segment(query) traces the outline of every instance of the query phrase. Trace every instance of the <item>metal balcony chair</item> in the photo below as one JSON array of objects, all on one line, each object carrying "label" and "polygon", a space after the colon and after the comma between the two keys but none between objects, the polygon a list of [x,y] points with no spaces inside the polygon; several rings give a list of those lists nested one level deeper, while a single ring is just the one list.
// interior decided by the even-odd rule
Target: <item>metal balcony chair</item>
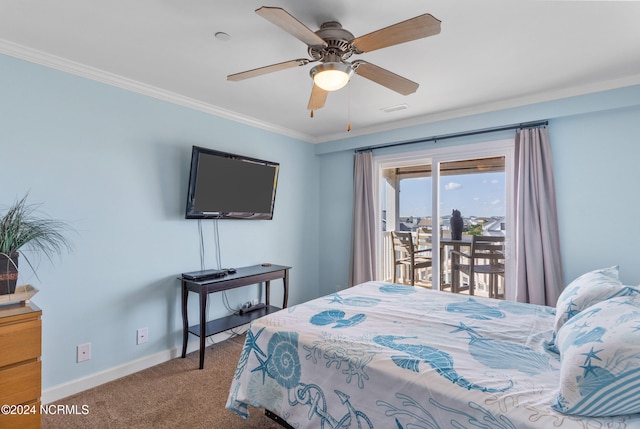
[{"label": "metal balcony chair", "polygon": [[[452,250],[452,253],[457,253],[459,262],[453,268],[469,276],[468,290],[470,295],[474,295],[476,283],[476,274],[485,274],[489,276],[489,288],[488,293],[490,298],[504,298],[503,293],[499,293],[498,287],[499,285],[498,277],[504,277],[505,272],[504,236],[473,236],[468,252]],[[467,289],[467,287],[461,287],[460,290]]]},{"label": "metal balcony chair", "polygon": [[[398,267],[402,267],[403,271],[410,273],[411,286],[415,286],[416,274],[417,270],[430,268],[432,266],[431,247],[425,247],[418,249],[415,243],[411,232],[406,232],[392,231],[391,236],[392,254],[394,258],[393,268],[394,276],[394,283],[398,283]],[[407,276],[403,274],[403,283],[406,283]]]}]

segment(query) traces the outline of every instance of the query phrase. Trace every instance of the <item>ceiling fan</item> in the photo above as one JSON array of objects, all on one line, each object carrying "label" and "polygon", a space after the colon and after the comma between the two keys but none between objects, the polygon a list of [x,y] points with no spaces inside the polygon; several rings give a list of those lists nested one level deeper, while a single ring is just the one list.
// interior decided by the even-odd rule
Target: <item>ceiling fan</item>
[{"label": "ceiling fan", "polygon": [[254,12],[286,31],[306,44],[310,58],[295,59],[230,75],[226,78],[231,81],[238,81],[298,66],[303,66],[313,62],[320,62],[309,71],[314,83],[307,109],[313,111],[323,107],[329,92],[344,87],[354,73],[403,95],[408,95],[415,92],[419,85],[412,81],[373,64],[362,60],[348,61],[353,54],[360,54],[438,34],[440,30],[440,21],[429,14],[424,14],[355,38],[352,33],[342,28],[340,22],[332,21],[323,23],[318,31],[312,31],[282,8],[262,6]]}]

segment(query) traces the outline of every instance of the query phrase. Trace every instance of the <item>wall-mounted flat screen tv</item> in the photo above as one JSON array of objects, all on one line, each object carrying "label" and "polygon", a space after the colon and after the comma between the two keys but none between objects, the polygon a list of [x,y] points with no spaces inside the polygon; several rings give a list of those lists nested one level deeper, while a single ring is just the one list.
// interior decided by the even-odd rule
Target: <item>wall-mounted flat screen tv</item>
[{"label": "wall-mounted flat screen tv", "polygon": [[272,219],[274,208],[279,167],[279,163],[272,162],[224,152],[193,146],[192,152],[186,210],[186,219]]}]

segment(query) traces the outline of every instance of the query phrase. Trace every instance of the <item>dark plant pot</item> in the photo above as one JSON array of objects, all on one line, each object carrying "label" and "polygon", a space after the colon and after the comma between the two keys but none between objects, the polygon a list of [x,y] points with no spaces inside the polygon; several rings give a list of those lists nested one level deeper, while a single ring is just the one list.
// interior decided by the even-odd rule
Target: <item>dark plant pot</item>
[{"label": "dark plant pot", "polygon": [[462,240],[462,234],[464,226],[464,222],[461,216],[459,211],[455,210],[454,211],[450,221],[451,235],[452,240]]},{"label": "dark plant pot", "polygon": [[4,255],[0,255],[0,295],[10,294],[15,292],[18,276],[18,259],[19,253],[15,252],[10,255],[10,259]]},{"label": "dark plant pot", "polygon": [[451,238],[454,240],[461,240],[462,238],[462,228],[453,228],[451,234]]}]

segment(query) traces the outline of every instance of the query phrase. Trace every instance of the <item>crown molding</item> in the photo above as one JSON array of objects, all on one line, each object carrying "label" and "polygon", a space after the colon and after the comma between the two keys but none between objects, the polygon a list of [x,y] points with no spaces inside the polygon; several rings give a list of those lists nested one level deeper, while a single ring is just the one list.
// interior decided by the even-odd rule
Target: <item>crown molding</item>
[{"label": "crown molding", "polygon": [[315,138],[311,136],[278,126],[213,105],[160,88],[142,83],[128,78],[34,49],[8,41],[0,39],[0,53],[9,56],[88,79],[171,103],[244,124],[249,126],[311,143],[315,143]]},{"label": "crown molding", "polygon": [[631,86],[640,85],[640,75],[634,75],[606,81],[548,91],[451,110],[423,115],[375,126],[370,126],[359,129],[319,137],[301,133],[247,116],[207,103],[124,77],[8,41],[0,39],[0,53],[50,68],[99,82],[150,97],[264,130],[314,144],[328,143],[351,138],[464,117],[474,115],[551,101]]},{"label": "crown molding", "polygon": [[313,142],[317,144],[343,140],[348,138],[379,133],[416,126],[444,121],[465,117],[548,102],[633,86],[640,85],[640,74],[637,74],[616,79],[560,89],[485,103],[482,104],[417,116],[389,123],[357,129],[316,138]]}]

